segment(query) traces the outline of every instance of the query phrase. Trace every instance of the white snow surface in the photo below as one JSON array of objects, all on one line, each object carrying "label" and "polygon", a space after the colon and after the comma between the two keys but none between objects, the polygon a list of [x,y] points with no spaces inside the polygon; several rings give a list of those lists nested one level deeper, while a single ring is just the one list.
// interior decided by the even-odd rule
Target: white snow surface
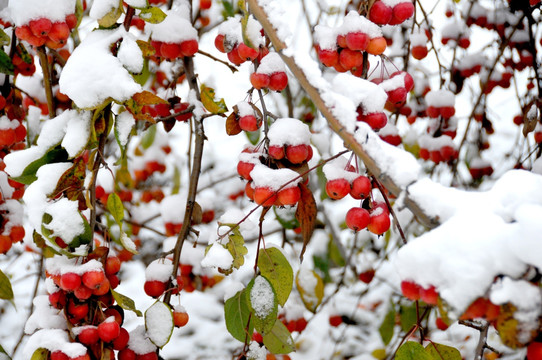
[{"label": "white snow surface", "polygon": [[226,249],[219,243],[215,242],[211,246],[205,256],[201,262],[202,267],[213,267],[223,269],[230,269],[234,260],[230,252]]},{"label": "white snow surface", "polygon": [[[535,219],[542,214],[542,196],[539,190],[542,185],[542,176],[520,170],[514,170],[506,173],[497,181],[491,190],[484,192],[468,192],[445,187],[427,180],[421,180],[408,188],[410,195],[424,210],[429,216],[438,216],[443,225],[411,241],[398,252],[395,264],[402,278],[413,280],[423,286],[434,285],[444,300],[456,309],[463,310],[476,298],[484,295],[498,274],[516,278],[524,272],[528,265],[538,267],[542,266],[542,257],[533,254],[539,254],[542,248],[538,238],[542,230],[542,224]],[[467,233],[461,229],[470,229]],[[420,267],[427,271],[420,272]]]},{"label": "white snow surface", "polygon": [[190,22],[180,11],[170,10],[166,12],[167,17],[161,22],[157,24],[148,24],[149,29],[152,33],[152,39],[158,41],[169,43],[182,43],[183,41],[197,39],[197,30],[193,28]]},{"label": "white snow surface", "polygon": [[186,194],[176,194],[174,195],[167,196],[160,202],[160,212],[163,219],[164,223],[171,223],[178,224],[182,223],[184,219],[186,199]]},{"label": "white snow surface", "polygon": [[171,260],[167,258],[162,259],[157,259],[150,263],[147,267],[145,271],[145,277],[147,281],[156,281],[167,282],[170,278],[173,272],[173,264]]},{"label": "white snow surface", "polygon": [[[387,100],[386,88],[367,80],[352,76],[346,73],[339,73],[333,78],[332,85],[337,92],[350,99],[355,104],[361,105],[364,111],[364,114],[379,112],[383,112],[385,104]],[[399,86],[404,86],[404,81],[399,80]],[[393,78],[399,77],[398,75]]]},{"label": "white snow surface", "polygon": [[122,146],[126,146],[128,142],[130,134],[132,130],[136,123],[135,119],[132,114],[127,111],[125,111],[119,114],[118,114],[115,120],[115,128],[117,132],[119,142]]},{"label": "white snow surface", "polygon": [[162,346],[167,344],[172,332],[174,326],[173,323],[173,315],[170,307],[164,303],[157,301],[146,310],[145,315],[146,332],[150,339],[156,344]]},{"label": "white snow surface", "polygon": [[48,224],[43,224],[44,227],[52,231],[53,235],[61,237],[68,245],[76,236],[81,235],[84,231],[84,222],[78,211],[78,201],[73,201],[66,198],[62,198],[56,201],[51,202],[44,208],[44,212],[52,216],[52,221]]},{"label": "white snow surface", "polygon": [[130,336],[128,344],[128,348],[132,349],[137,355],[142,355],[150,353],[156,351],[156,345],[153,344],[146,333],[144,325],[140,325],[130,332]]},{"label": "white snow surface", "polygon": [[80,112],[73,110],[69,110],[62,113],[60,116],[68,116],[68,118],[65,130],[65,135],[61,142],[61,146],[66,149],[70,158],[74,157],[84,150],[90,136],[91,112],[85,111]]},{"label": "white snow surface", "polygon": [[66,63],[59,79],[60,91],[69,97],[81,108],[94,108],[110,98],[120,102],[127,100],[136,93],[142,90],[141,86],[137,84],[119,58],[113,56],[110,50],[110,46],[122,38],[129,37],[123,28],[119,27],[115,30],[96,30],[90,33],[74,51]]},{"label": "white snow surface", "polygon": [[425,98],[428,106],[441,107],[455,106],[455,95],[449,90],[442,89],[440,90],[433,90],[426,94]]},{"label": "white snow surface", "polygon": [[144,63],[143,54],[141,50],[136,41],[137,39],[133,34],[127,33],[123,38],[123,40],[118,50],[117,56],[119,60],[125,67],[129,72],[137,74],[142,72]]},{"label": "white snow surface", "polygon": [[261,164],[256,164],[250,174],[253,180],[253,184],[254,188],[261,187],[266,187],[273,191],[277,191],[282,186],[289,182],[291,182],[283,188],[288,188],[297,186],[302,179],[298,173],[288,168],[273,169]]},{"label": "white snow surface", "polygon": [[57,328],[55,329],[42,329],[33,334],[28,340],[24,348],[23,355],[23,359],[30,359],[35,351],[39,348],[45,348],[52,352],[59,350],[71,358],[76,358],[84,355],[88,352],[85,346],[76,342],[71,342],[66,331]]},{"label": "white snow surface", "polygon": [[278,72],[285,72],[285,65],[281,58],[279,54],[275,52],[271,52],[265,56],[261,61],[260,65],[256,72],[260,74],[264,74],[271,75]]},{"label": "white snow surface", "polygon": [[29,21],[45,17],[54,22],[57,21],[64,21],[67,15],[75,13],[75,8],[76,0],[10,0],[8,5],[11,12],[11,16],[16,26],[26,25]]},{"label": "white snow surface", "polygon": [[279,146],[284,145],[293,145],[310,144],[311,133],[308,125],[297,119],[291,118],[279,118],[270,126],[268,134],[269,142],[270,145],[275,145]]}]

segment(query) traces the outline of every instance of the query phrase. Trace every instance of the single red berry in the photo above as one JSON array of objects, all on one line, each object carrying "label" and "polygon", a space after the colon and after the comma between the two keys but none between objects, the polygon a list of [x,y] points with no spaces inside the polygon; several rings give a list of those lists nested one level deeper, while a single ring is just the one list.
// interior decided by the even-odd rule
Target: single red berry
[{"label": "single red berry", "polygon": [[241,64],[246,61],[242,58],[240,56],[238,52],[238,48],[236,45],[231,51],[227,53],[227,56],[230,61],[231,62],[236,65],[241,65]]},{"label": "single red berry", "polygon": [[278,160],[283,159],[285,155],[284,146],[280,145],[271,145],[270,147],[269,145],[268,153],[270,157],[276,160]]},{"label": "single red berry", "polygon": [[318,51],[318,56],[320,60],[325,66],[332,67],[336,65],[338,63],[339,59],[339,55],[337,51],[336,50],[320,49]]},{"label": "single red berry", "polygon": [[200,0],[200,9],[205,10],[206,10],[210,8],[212,4],[212,0]]},{"label": "single red berry", "polygon": [[335,179],[326,182],[326,192],[329,197],[336,200],[344,198],[350,192],[351,188],[350,183],[346,179],[341,178]]},{"label": "single red berry", "polygon": [[342,316],[338,315],[333,315],[329,317],[329,321],[330,325],[334,327],[338,327],[343,322],[342,320]]},{"label": "single red berry", "polygon": [[66,274],[62,274],[60,281],[60,286],[63,290],[68,291],[72,291],[78,288],[81,284],[81,278],[78,274],[72,273],[64,273]]},{"label": "single red berry", "polygon": [[444,331],[450,326],[440,317],[438,317],[435,322],[436,327],[440,330],[443,331]]},{"label": "single red berry", "polygon": [[247,162],[241,161],[240,160],[237,166],[237,171],[240,176],[246,180],[251,180],[250,172],[254,169],[255,164]]},{"label": "single red berry", "polygon": [[374,234],[380,235],[386,232],[390,227],[391,223],[388,211],[381,208],[374,208],[370,214],[370,220],[367,226],[368,230]]},{"label": "single red berry", "polygon": [[420,45],[416,46],[413,46],[411,49],[411,53],[414,59],[421,60],[423,59],[427,56],[428,52],[428,50],[426,46],[424,45]]},{"label": "single red berry", "polygon": [[51,21],[52,20],[50,20],[46,18],[39,18],[41,19],[31,20],[28,24],[30,29],[34,36],[40,37],[44,37],[47,36],[53,25]]},{"label": "single red berry", "polygon": [[256,187],[254,190],[254,200],[256,203],[265,207],[269,207],[273,205],[277,199],[277,195],[274,191],[269,188],[265,187]]},{"label": "single red berry", "polygon": [[180,46],[179,46],[181,54],[184,56],[190,57],[194,56],[197,52],[199,48],[199,47],[198,43],[196,39],[189,39],[191,40],[186,40],[180,43]]},{"label": "single red berry", "polygon": [[252,85],[255,89],[261,89],[269,87],[270,79],[269,75],[265,74],[256,73],[252,73],[250,76],[250,81]]},{"label": "single red berry", "polygon": [[119,351],[118,356],[118,360],[136,360],[136,356],[137,357],[134,351],[128,348],[126,348],[124,349]]},{"label": "single red berry", "polygon": [[150,281],[146,281],[144,285],[144,290],[146,294],[152,297],[156,298],[162,295],[166,289],[166,283],[161,281],[156,280],[152,280]]},{"label": "single red berry", "polygon": [[371,270],[367,270],[359,274],[359,279],[363,282],[367,284],[369,284],[373,279],[375,275],[375,270],[373,269],[369,269]]},{"label": "single red berry", "polygon": [[70,29],[68,25],[66,23],[62,22],[57,22],[52,25],[52,27],[50,31],[49,30],[48,36],[51,40],[60,44],[63,46],[66,42],[69,37],[70,33]]},{"label": "single red berry", "polygon": [[129,341],[129,335],[128,331],[124,328],[121,327],[120,330],[119,336],[115,339],[113,341],[113,348],[116,350],[122,350],[126,348]]},{"label": "single red berry", "polygon": [[100,271],[89,271],[83,274],[82,277],[82,281],[85,286],[91,289],[95,289],[95,288],[99,287],[104,280],[105,278],[105,274],[103,271],[99,270]]},{"label": "single red berry", "polygon": [[437,305],[438,301],[438,294],[434,286],[430,286],[429,288],[422,288],[420,291],[420,299],[429,305]]},{"label": "single red berry", "polygon": [[346,43],[348,47],[350,50],[354,50],[365,51],[369,43],[370,39],[368,35],[362,32],[351,32],[346,35]]},{"label": "single red berry", "polygon": [[298,144],[300,145],[290,145],[286,146],[286,148],[285,155],[288,160],[289,161],[294,164],[298,164],[302,163],[308,159],[309,153],[308,145],[302,144]]},{"label": "single red berry", "polygon": [[238,47],[238,53],[241,58],[247,61],[251,61],[255,60],[258,56],[259,55],[259,51],[255,49],[250,47],[244,43],[240,43]]},{"label": "single red berry", "polygon": [[110,342],[117,338],[120,334],[120,327],[118,323],[116,321],[112,320],[107,320],[98,325],[98,333],[101,340],[105,342]]},{"label": "single red berry", "polygon": [[371,181],[370,181],[368,177],[364,176],[360,176],[355,179],[354,180],[351,185],[350,195],[355,199],[364,199],[368,197],[371,191],[372,187]]},{"label": "single red berry", "polygon": [[86,345],[91,345],[97,343],[99,339],[98,328],[94,326],[89,325],[84,328],[77,336],[78,341],[83,344]]},{"label": "single red berry", "polygon": [[393,9],[381,1],[375,1],[369,12],[369,19],[376,24],[381,25],[386,25],[391,21],[393,13]]},{"label": "single red berry", "polygon": [[187,312],[183,311],[179,312],[175,311],[173,313],[175,327],[181,327],[185,326],[188,322],[189,320],[189,316]]},{"label": "single red berry", "polygon": [[[181,50],[179,44],[173,43],[164,43],[166,42],[162,43],[160,47],[160,51],[161,57],[166,58],[164,59],[172,60],[177,58],[181,56]],[[168,113],[169,111],[169,105],[168,107]]]},{"label": "single red berry", "polygon": [[299,188],[300,187],[295,186],[295,187],[286,188],[279,191],[277,195],[278,202],[285,206],[292,206],[294,205],[300,200],[301,196],[301,192]]},{"label": "single red berry", "polygon": [[369,223],[370,219],[369,212],[365,209],[358,207],[354,207],[349,210],[346,215],[345,220],[347,226],[351,229],[356,232],[366,228]]},{"label": "single red berry", "polygon": [[404,21],[413,16],[414,12],[414,5],[410,2],[401,2],[393,7],[393,12],[391,21],[388,23],[391,25],[395,25],[403,23]]},{"label": "single red berry", "polygon": [[362,67],[363,63],[363,56],[361,52],[353,50],[346,48],[341,51],[339,55],[339,62],[346,70],[350,70],[355,69],[359,67]]},{"label": "single red berry", "polygon": [[218,34],[216,37],[214,42],[215,46],[220,52],[225,53],[226,53],[226,51],[224,47],[224,43],[225,35],[223,34]]},{"label": "single red berry", "polygon": [[261,119],[257,119],[254,115],[246,115],[239,118],[239,126],[242,130],[247,131],[255,131],[259,129],[262,123]]},{"label": "single red berry", "polygon": [[285,72],[276,72],[270,76],[270,81],[268,87],[271,90],[280,92],[281,91],[285,89],[288,83],[288,78]]},{"label": "single red berry", "polygon": [[108,275],[112,275],[116,274],[120,271],[121,263],[120,259],[116,256],[109,256],[106,260],[104,267],[105,273]]},{"label": "single red berry", "polygon": [[402,281],[401,284],[401,290],[404,296],[409,299],[414,301],[420,299],[420,294],[421,288],[419,285],[412,281]]}]

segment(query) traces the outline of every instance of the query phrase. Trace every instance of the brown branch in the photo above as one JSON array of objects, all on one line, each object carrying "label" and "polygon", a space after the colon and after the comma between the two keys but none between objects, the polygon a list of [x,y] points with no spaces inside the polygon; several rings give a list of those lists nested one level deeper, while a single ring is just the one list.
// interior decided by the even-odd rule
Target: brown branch
[{"label": "brown branch", "polygon": [[44,85],[46,95],[49,114],[50,119],[51,118],[55,117],[55,110],[54,97],[52,91],[52,77],[45,46],[41,46],[36,49],[39,59],[42,70],[43,75]]},{"label": "brown branch", "polygon": [[207,57],[213,60],[223,64],[225,65],[234,73],[238,71],[237,67],[234,66],[229,63],[214,56],[204,51],[200,50],[198,50],[198,53]]},{"label": "brown branch", "polygon": [[[174,250],[172,279],[176,278],[177,271],[179,266],[182,247],[189,234],[191,227],[193,210],[196,202],[196,197],[201,168],[203,150],[205,137],[202,119],[194,117],[195,133],[195,146],[189,184],[188,194],[186,204],[186,208],[182,226],[177,238]],[[194,72],[194,67],[193,58],[186,56],[183,60],[186,75],[191,90],[195,92],[198,102],[201,98],[197,82],[197,78]],[[171,293],[169,290],[164,297],[164,302],[169,304],[171,297]],[[172,285],[170,280],[169,288]]]},{"label": "brown branch", "polygon": [[[271,40],[274,47],[290,70],[318,109],[327,120],[330,127],[334,132],[338,134],[345,143],[347,147],[351,148],[356,154],[365,164],[367,168],[374,176],[378,177],[381,183],[392,193],[397,197],[404,190],[385,174],[375,159],[371,157],[361,144],[358,143],[353,134],[346,131],[341,123],[333,114],[330,108],[328,108],[317,89],[310,83],[302,69],[298,66],[293,58],[284,54],[286,46],[279,38],[276,31],[271,23],[262,7],[258,4],[257,0],[248,0],[248,2],[251,12],[262,25],[267,35]],[[431,228],[436,227],[439,223],[437,219],[432,219],[424,213],[420,206],[407,196],[405,199],[405,204],[414,214],[422,224]]]}]

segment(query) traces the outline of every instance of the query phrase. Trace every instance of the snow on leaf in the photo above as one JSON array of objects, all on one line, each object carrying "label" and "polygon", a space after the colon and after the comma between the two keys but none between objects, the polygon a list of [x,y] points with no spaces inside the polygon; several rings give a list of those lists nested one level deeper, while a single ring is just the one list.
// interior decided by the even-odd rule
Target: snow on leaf
[{"label": "snow on leaf", "polygon": [[[63,149],[58,148],[54,148],[44,154],[38,158],[30,162],[24,169],[20,175],[15,176],[11,177],[16,181],[28,185],[34,182],[37,178],[36,174],[39,169],[44,165],[52,163],[63,162],[67,160],[68,156],[67,152]],[[27,149],[27,153],[31,152],[35,153],[40,150],[36,147]],[[14,161],[22,156],[12,156]],[[16,154],[23,155],[24,150]]]},{"label": "snow on leaf", "polygon": [[247,291],[249,294],[249,303],[254,319],[255,329],[263,335],[269,333],[274,326],[278,312],[278,304],[275,292],[269,281],[264,276],[258,276],[249,283],[247,287]]},{"label": "snow on leaf", "polygon": [[200,89],[201,96],[201,100],[203,105],[210,113],[215,114],[222,114],[228,111],[224,98],[217,101],[214,99],[215,95],[215,89],[208,87],[204,84],[201,84]]},{"label": "snow on leaf", "polygon": [[54,196],[64,193],[69,200],[77,200],[82,194],[82,190],[84,187],[84,180],[86,172],[86,165],[84,159],[81,157],[74,161],[74,165],[64,172],[58,182],[57,186],[53,192]]},{"label": "snow on leaf", "polygon": [[397,360],[433,360],[433,357],[425,350],[423,346],[416,342],[412,341],[408,341],[402,345],[397,351],[395,358]]},{"label": "snow on leaf", "polygon": [[317,307],[319,306],[323,298],[324,294],[324,286],[323,281],[319,275],[315,272],[306,268],[302,268],[297,272],[296,279],[296,285],[302,300],[306,308],[312,312],[315,312]]},{"label": "snow on leaf", "polygon": [[225,302],[224,309],[226,326],[229,333],[236,339],[244,343],[247,336],[251,336],[254,329],[254,322],[251,316],[248,299],[247,289],[243,289]]},{"label": "snow on leaf", "polygon": [[458,349],[453,347],[432,342],[427,345],[425,349],[427,353],[431,355],[433,359],[446,360],[461,360],[462,358],[461,354]]},{"label": "snow on leaf", "polygon": [[258,257],[258,267],[262,276],[264,276],[270,283],[274,290],[275,290],[278,302],[282,306],[284,306],[291,292],[293,284],[293,272],[291,266],[286,258],[278,248],[272,247],[265,249],[260,249]]},{"label": "snow on leaf", "polygon": [[161,301],[157,301],[146,310],[145,315],[145,321],[146,331],[149,338],[155,345],[161,348],[168,343],[174,328],[173,314],[170,306]]},{"label": "snow on leaf", "polygon": [[276,354],[287,354],[295,350],[295,345],[290,333],[286,327],[281,321],[277,319],[273,327],[269,333],[263,335],[263,342],[265,346],[271,353]]},{"label": "snow on leaf", "polygon": [[122,308],[133,312],[139,317],[143,316],[142,315],[141,311],[137,310],[135,303],[132,299],[128,297],[113,290],[111,290],[112,295],[118,305]]},{"label": "snow on leaf", "polygon": [[125,232],[121,232],[120,240],[123,247],[125,249],[131,253],[134,254],[138,254],[137,247],[136,245],[131,239]]},{"label": "snow on leaf", "polygon": [[164,11],[157,7],[149,7],[145,9],[142,9],[140,13],[139,12],[139,17],[145,21],[153,24],[157,24],[162,22],[166,17],[167,16],[164,12]]},{"label": "snow on leaf", "polygon": [[[115,24],[122,14],[123,10],[122,2],[120,0],[117,5],[111,8],[107,13],[103,15],[98,19],[98,23],[101,27],[106,28],[112,27]],[[94,15],[92,11],[94,9],[94,5],[90,13],[91,18]]]},{"label": "snow on leaf", "polygon": [[8,277],[0,270],[0,299],[8,300],[12,300],[14,298],[14,294],[12,288],[11,283]]}]

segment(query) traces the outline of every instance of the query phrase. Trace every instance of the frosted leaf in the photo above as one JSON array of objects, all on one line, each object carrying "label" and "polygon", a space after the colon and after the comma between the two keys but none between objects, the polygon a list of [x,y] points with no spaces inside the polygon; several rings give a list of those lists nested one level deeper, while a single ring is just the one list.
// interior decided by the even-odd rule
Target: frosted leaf
[{"label": "frosted leaf", "polygon": [[133,127],[135,126],[135,120],[133,116],[127,110],[117,115],[115,122],[117,132],[119,141],[122,146],[126,146],[128,142],[129,137]]},{"label": "frosted leaf", "polygon": [[49,204],[44,208],[44,212],[52,216],[51,222],[47,224],[43,224],[43,226],[52,231],[54,235],[60,237],[68,244],[77,236],[83,234],[84,230],[84,222],[78,210],[78,201],[73,201],[66,198],[62,198]]},{"label": "frosted leaf", "polygon": [[105,16],[111,11],[119,7],[119,1],[115,0],[95,0],[92,2],[92,6],[89,12],[89,16],[94,19],[98,20]]},{"label": "frosted leaf", "polygon": [[255,341],[254,341],[250,343],[249,350],[246,355],[248,360],[266,360],[267,352],[266,348],[264,346],[260,347],[260,345]]},{"label": "frosted leaf", "polygon": [[160,348],[167,344],[171,336],[174,327],[173,320],[173,315],[170,307],[163,302],[157,301],[146,310],[145,315],[145,322],[147,335],[152,342]]},{"label": "frosted leaf", "polygon": [[61,144],[61,146],[65,148],[70,158],[74,157],[84,149],[90,136],[90,131],[91,113],[86,111],[79,112],[75,111],[67,111],[62,114],[71,114],[66,125],[66,132]]},{"label": "frosted leaf", "polygon": [[150,353],[155,352],[157,348],[156,345],[151,342],[146,333],[145,328],[142,324],[129,333],[130,335],[128,344],[128,348],[132,349],[137,355],[142,355]]},{"label": "frosted leaf", "polygon": [[264,318],[268,316],[273,310],[274,306],[274,298],[275,298],[272,287],[269,283],[265,278],[261,276],[257,276],[254,282],[254,284],[250,292],[250,302],[255,312],[256,316],[260,318]]},{"label": "frosted leaf", "polygon": [[126,68],[129,72],[137,74],[142,72],[144,63],[143,54],[140,48],[136,42],[136,38],[131,34],[126,34],[118,50],[117,56],[119,60]]}]

